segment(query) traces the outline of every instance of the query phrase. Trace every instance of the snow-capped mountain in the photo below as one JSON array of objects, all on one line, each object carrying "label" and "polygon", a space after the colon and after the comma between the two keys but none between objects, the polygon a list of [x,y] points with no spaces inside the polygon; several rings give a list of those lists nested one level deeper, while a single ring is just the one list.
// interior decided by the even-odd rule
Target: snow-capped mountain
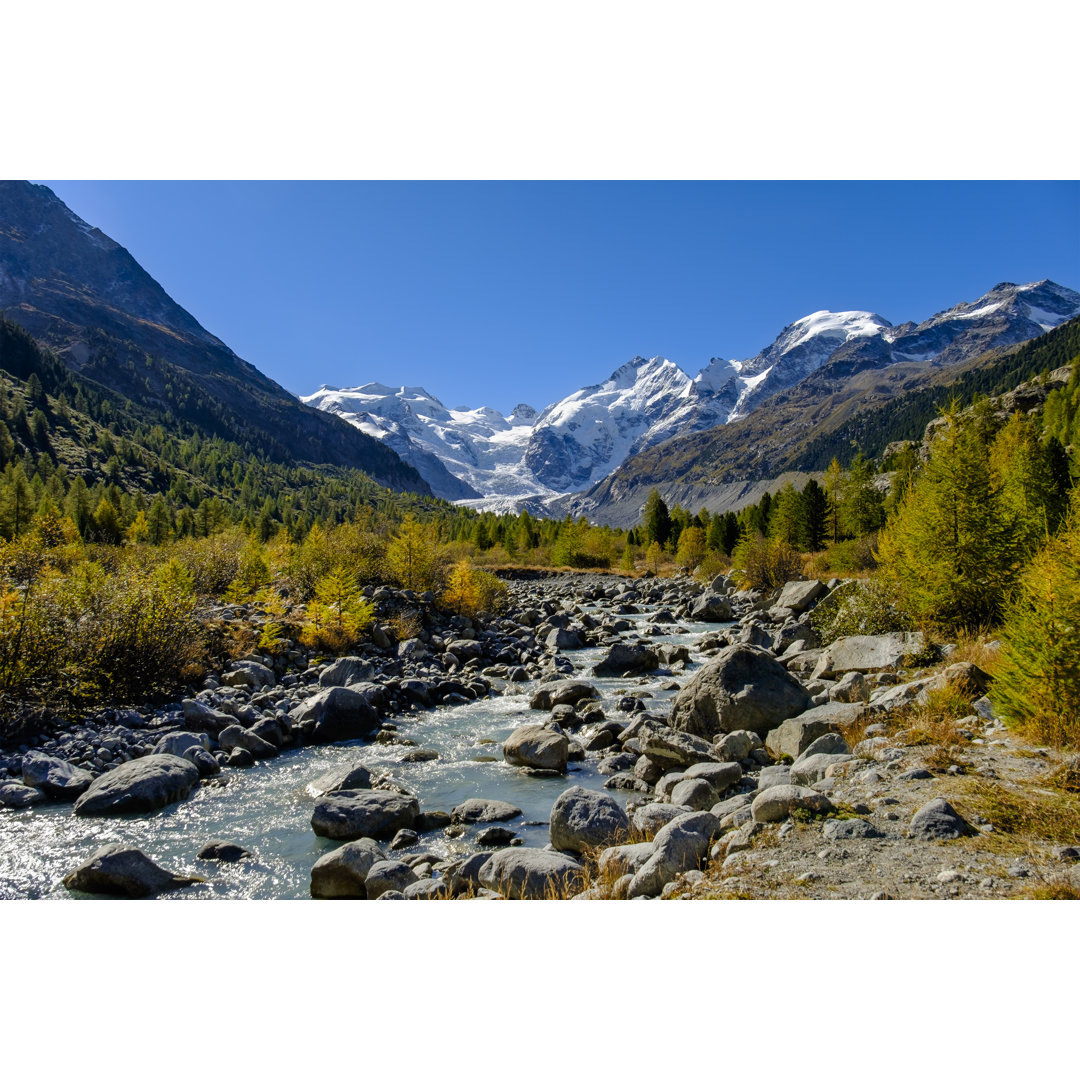
[{"label": "snow-capped mountain", "polygon": [[881,315],[866,311],[816,311],[787,325],[770,345],[745,361],[714,358],[692,378],[668,358],[633,358],[600,383],[583,388],[540,411],[521,404],[506,418],[492,408],[450,409],[422,389],[369,383],[349,390],[326,386],[302,401],[341,416],[365,432],[385,441],[443,497],[494,510],[538,509],[564,494],[589,490],[641,450],[672,438],[733,423],[755,412],[767,399],[808,379],[833,381],[863,370],[917,359],[937,367],[1030,339],[1080,314],[1080,294],[1049,281],[1020,285],[1003,283],[972,303],[961,303],[920,323],[895,326]]}]

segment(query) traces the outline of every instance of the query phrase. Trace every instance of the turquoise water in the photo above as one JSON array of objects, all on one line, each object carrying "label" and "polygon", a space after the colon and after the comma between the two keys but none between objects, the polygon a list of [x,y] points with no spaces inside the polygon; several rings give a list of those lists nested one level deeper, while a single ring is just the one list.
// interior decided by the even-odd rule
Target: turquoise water
[{"label": "turquoise water", "polygon": [[[564,789],[575,784],[600,791],[607,777],[597,773],[598,758],[572,764],[565,778],[531,778],[503,762],[500,743],[520,724],[539,721],[547,714],[530,711],[527,703],[536,683],[513,684],[510,695],[396,718],[399,734],[441,755],[435,762],[401,763],[401,758],[413,747],[360,743],[298,749],[247,770],[223,770],[224,784],[204,786],[187,801],[151,815],[123,818],[76,818],[66,803],[20,811],[0,810],[0,898],[69,898],[60,879],[104,843],[122,842],[136,846],[156,862],[173,872],[205,876],[209,881],[165,895],[172,899],[254,898],[307,898],[312,864],[337,843],[315,836],[309,823],[316,793],[308,786],[331,767],[356,763],[389,770],[395,779],[418,797],[422,811],[447,810],[471,796],[506,800],[521,808],[524,816],[506,824],[530,847],[548,843],[547,819],[553,802]],[[660,703],[673,696],[671,675],[636,679],[595,679],[586,674],[606,650],[591,649],[567,653],[577,670],[601,691],[606,716],[629,718],[615,711],[615,699],[630,689],[651,691]],[[401,854],[429,852],[438,857],[475,852],[474,829],[459,839],[448,839],[439,831],[422,835],[419,844]],[[196,859],[196,852],[212,839],[237,842],[255,856],[232,865]],[[693,645],[701,631],[718,629],[714,624],[684,624],[689,632],[649,640]],[[637,793],[612,790],[612,796],[623,803]]]}]

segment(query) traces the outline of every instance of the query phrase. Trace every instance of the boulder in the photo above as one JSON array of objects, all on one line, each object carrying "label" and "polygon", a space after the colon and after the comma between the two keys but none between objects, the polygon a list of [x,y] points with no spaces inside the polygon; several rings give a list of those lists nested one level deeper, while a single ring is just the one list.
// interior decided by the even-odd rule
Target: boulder
[{"label": "boulder", "polygon": [[545,644],[548,649],[555,651],[566,651],[584,648],[586,643],[578,631],[570,628],[555,628],[550,631],[545,638]]},{"label": "boulder", "polygon": [[772,787],[791,784],[791,768],[787,765],[765,766],[759,771],[756,790],[760,792]]},{"label": "boulder", "polygon": [[760,737],[755,733],[742,730],[715,737],[713,749],[714,756],[722,762],[741,762],[749,756],[752,750],[759,748],[763,745]]},{"label": "boulder", "polygon": [[206,733],[175,732],[164,735],[159,739],[152,752],[156,754],[169,754],[179,757],[184,757],[186,752],[190,749],[210,750],[210,739]]},{"label": "boulder", "polygon": [[560,899],[583,883],[583,872],[578,862],[565,854],[519,847],[503,849],[488,858],[479,871],[479,881],[486,888],[504,895],[511,899]]},{"label": "boulder", "polygon": [[516,834],[511,830],[503,826],[494,825],[481,830],[476,836],[477,845],[483,847],[504,847],[509,845],[516,839]]},{"label": "boulder", "polygon": [[635,675],[653,671],[660,666],[660,659],[653,650],[642,645],[617,643],[610,647],[607,654],[592,670],[593,675],[601,677],[606,676],[621,676],[627,673]]},{"label": "boulder", "polygon": [[379,719],[367,696],[349,688],[334,686],[320,691],[302,703],[289,714],[294,728],[299,729],[307,743],[322,744],[371,737],[379,728]]},{"label": "boulder", "polygon": [[704,779],[685,777],[672,786],[669,796],[670,800],[673,805],[685,807],[692,810],[707,810],[715,803],[717,794],[711,785]]},{"label": "boulder", "polygon": [[628,898],[659,895],[664,885],[673,880],[678,873],[697,868],[707,855],[713,839],[720,830],[719,820],[707,811],[687,814],[673,820],[659,831],[653,841],[653,853],[635,874],[628,890]]},{"label": "boulder", "polygon": [[566,770],[569,748],[569,739],[561,730],[537,724],[519,726],[503,743],[503,753],[505,760],[512,765],[562,772]]},{"label": "boulder", "polygon": [[80,816],[114,815],[151,812],[185,799],[198,784],[200,777],[198,768],[190,762],[176,756],[162,754],[133,759],[98,777],[75,802],[73,812]]},{"label": "boulder", "polygon": [[5,780],[0,782],[0,806],[12,809],[23,809],[44,802],[46,798],[45,794],[36,788],[18,782]]},{"label": "boulder", "polygon": [[450,822],[456,824],[467,824],[501,822],[512,820],[522,814],[521,809],[507,802],[493,799],[471,798],[452,808],[450,815]]},{"label": "boulder", "polygon": [[22,778],[24,784],[37,788],[45,795],[51,798],[65,800],[74,800],[89,788],[94,779],[92,774],[63,760],[35,750],[24,753],[22,761]]},{"label": "boulder", "polygon": [[638,740],[641,752],[662,765],[686,766],[702,762],[715,761],[712,745],[705,740],[689,733],[662,726],[652,726],[642,730]]},{"label": "boulder", "polygon": [[845,703],[865,703],[870,700],[871,688],[866,678],[860,671],[848,671],[828,692],[830,701]]},{"label": "boulder", "polygon": [[221,681],[223,685],[233,687],[246,687],[256,691],[276,686],[276,677],[271,669],[265,665],[256,661],[246,660],[234,661],[231,670],[222,674]]},{"label": "boulder", "polygon": [[786,820],[794,810],[804,810],[816,815],[822,815],[834,811],[835,807],[826,796],[809,788],[791,784],[773,786],[759,793],[754,799],[751,806],[753,821],[767,823]]},{"label": "boulder", "polygon": [[377,899],[385,893],[393,891],[404,892],[406,888],[419,880],[413,869],[403,862],[396,860],[384,860],[373,864],[367,874],[365,881],[367,899],[372,900]]},{"label": "boulder", "polygon": [[818,754],[837,755],[849,755],[851,750],[846,740],[838,732],[828,732],[814,740],[796,759],[795,765],[802,760]]},{"label": "boulder", "polygon": [[530,700],[530,709],[550,711],[554,706],[563,704],[575,706],[581,701],[600,698],[600,692],[589,683],[577,680],[560,680],[544,684],[535,692]]},{"label": "boulder", "polygon": [[345,687],[352,683],[369,681],[373,678],[374,672],[373,666],[362,658],[357,656],[346,656],[338,659],[323,669],[319,676],[319,685],[324,688],[333,687]]},{"label": "boulder", "polygon": [[604,879],[612,881],[627,874],[634,874],[645,864],[654,852],[654,845],[652,841],[638,843],[618,845],[606,848],[599,856],[598,867],[600,874]]},{"label": "boulder", "polygon": [[790,768],[790,784],[810,786],[823,780],[826,776],[826,770],[831,766],[856,759],[850,754],[815,753],[817,754],[805,754]]},{"label": "boulder", "polygon": [[354,840],[366,837],[377,839],[390,839],[400,829],[413,827],[419,814],[418,802],[415,798],[395,792],[376,790],[344,790],[325,794],[316,800],[311,820],[312,828],[317,835],[337,840]]},{"label": "boulder", "polygon": [[206,860],[214,860],[232,863],[237,862],[245,858],[252,858],[252,853],[239,845],[231,842],[216,841],[205,844],[197,853],[196,858]]},{"label": "boulder", "polygon": [[222,750],[228,752],[238,747],[247,751],[257,760],[278,756],[278,748],[251,731],[234,724],[224,729],[219,735],[218,740]]},{"label": "boulder", "polygon": [[896,632],[876,635],[856,635],[839,638],[825,649],[814,670],[815,679],[828,674],[840,674],[852,671],[867,673],[897,667],[903,663],[905,656],[923,651],[925,644],[922,632]]},{"label": "boulder", "polygon": [[924,840],[954,839],[972,834],[976,831],[944,798],[935,798],[919,809],[912,818],[909,828],[912,838]]},{"label": "boulder", "polygon": [[783,587],[774,603],[775,607],[788,609],[796,615],[801,614],[809,610],[829,593],[829,587],[817,580],[811,581],[789,581]]},{"label": "boulder", "polygon": [[825,821],[822,832],[825,839],[838,841],[856,839],[882,838],[884,834],[868,821],[858,818],[844,820],[836,819],[830,819]]},{"label": "boulder", "polygon": [[633,821],[633,828],[645,836],[653,836],[674,819],[685,815],[687,811],[683,808],[666,803],[653,802],[640,807],[634,812]]},{"label": "boulder", "polygon": [[365,837],[344,844],[319,858],[312,868],[310,890],[311,897],[319,899],[367,899],[366,878],[372,866],[386,861],[386,855],[373,839]]},{"label": "boulder", "polygon": [[370,771],[362,764],[340,766],[322,774],[307,786],[318,795],[345,790],[370,789],[372,779]]},{"label": "boulder", "polygon": [[431,878],[418,880],[405,887],[404,894],[405,898],[411,900],[423,900],[448,899],[451,895],[450,887],[444,880]]},{"label": "boulder", "polygon": [[689,614],[690,618],[696,621],[711,622],[727,622],[732,620],[732,610],[731,603],[727,596],[709,591],[696,598],[691,605]]},{"label": "boulder", "polygon": [[847,721],[843,710],[849,710],[848,716],[855,719],[861,711],[860,707],[849,705],[832,705],[810,709],[798,716],[785,721],[766,736],[765,745],[769,752],[776,758],[786,755],[796,760],[816,740],[824,735],[836,732],[841,725]]},{"label": "boulder", "polygon": [[555,802],[550,813],[550,832],[551,844],[557,850],[581,855],[588,848],[608,847],[629,833],[630,823],[625,810],[609,795],[574,786],[564,791]]},{"label": "boulder", "polygon": [[65,888],[82,892],[138,899],[205,881],[202,877],[176,875],[157,865],[139,850],[119,843],[113,843],[99,848],[83,863],[63,878]]},{"label": "boulder", "polygon": [[788,718],[802,712],[811,705],[811,697],[800,682],[766,651],[751,645],[737,644],[723,649],[688,681],[676,697],[672,708],[670,724],[674,728],[711,739],[716,735],[738,730],[749,730],[763,736]]},{"label": "boulder", "polygon": [[703,779],[710,785],[716,797],[720,797],[725,792],[742,780],[742,767],[736,762],[700,762],[687,768],[684,775],[686,779]]},{"label": "boulder", "polygon": [[187,726],[208,732],[215,737],[222,730],[235,722],[235,718],[227,713],[213,709],[197,699],[183,699],[181,705],[184,721]]}]

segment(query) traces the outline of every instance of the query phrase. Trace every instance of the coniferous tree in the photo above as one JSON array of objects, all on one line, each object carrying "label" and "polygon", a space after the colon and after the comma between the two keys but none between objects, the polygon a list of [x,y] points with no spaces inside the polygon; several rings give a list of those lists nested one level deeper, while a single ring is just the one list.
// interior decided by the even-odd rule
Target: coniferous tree
[{"label": "coniferous tree", "polygon": [[801,511],[796,544],[801,550],[810,552],[822,550],[826,541],[828,525],[828,501],[824,489],[811,477],[800,494]]},{"label": "coniferous tree", "polygon": [[656,488],[652,488],[644,507],[643,527],[646,539],[650,545],[654,542],[663,547],[669,540],[671,533],[671,517],[667,506]]}]

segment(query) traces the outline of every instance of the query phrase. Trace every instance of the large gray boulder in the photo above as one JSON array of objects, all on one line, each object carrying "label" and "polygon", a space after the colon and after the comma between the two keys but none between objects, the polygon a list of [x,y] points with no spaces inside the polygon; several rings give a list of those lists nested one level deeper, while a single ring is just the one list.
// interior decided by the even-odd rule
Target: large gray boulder
[{"label": "large gray boulder", "polygon": [[654,852],[654,845],[652,841],[619,845],[606,848],[599,856],[598,867],[601,877],[606,880],[612,882],[626,874],[634,874],[645,864]]},{"label": "large gray boulder", "polygon": [[814,606],[822,598],[829,593],[828,586],[817,580],[810,581],[790,581],[785,584],[775,602],[774,606],[778,608],[786,608],[796,615],[804,613]]},{"label": "large gray boulder", "polygon": [[702,762],[715,760],[711,743],[694,735],[661,725],[651,725],[643,728],[637,738],[641,753],[665,767],[676,766],[687,766]]},{"label": "large gray boulder", "polygon": [[332,792],[347,790],[370,789],[372,785],[372,777],[370,771],[362,764],[339,766],[322,774],[308,785],[318,796]]},{"label": "large gray boulder", "polygon": [[345,687],[332,686],[317,693],[302,703],[289,714],[293,728],[300,731],[306,743],[321,744],[371,737],[379,728],[379,718],[366,695]]},{"label": "large gray boulder", "polygon": [[5,780],[0,782],[0,807],[5,807],[11,809],[23,809],[44,802],[46,798],[45,794],[36,788],[18,782]]},{"label": "large gray boulder", "polygon": [[399,829],[413,828],[419,814],[419,807],[416,798],[395,792],[376,790],[344,790],[325,794],[316,800],[311,820],[312,828],[317,835],[337,840],[354,840],[366,837],[377,839],[391,839]]},{"label": "large gray boulder", "polygon": [[190,762],[176,756],[162,754],[133,759],[98,777],[75,802],[73,812],[80,816],[116,815],[152,812],[186,798],[199,783],[200,775],[198,768]]},{"label": "large gray boulder", "polygon": [[23,755],[22,764],[22,778],[24,784],[37,788],[48,797],[63,800],[74,800],[89,788],[94,778],[92,774],[63,760],[32,749]]},{"label": "large gray boulder", "polygon": [[615,643],[609,649],[607,654],[592,670],[594,676],[621,676],[627,673],[635,675],[653,671],[660,666],[660,659],[652,649],[641,645],[620,643]]},{"label": "large gray boulder", "polygon": [[189,698],[182,700],[181,705],[184,722],[190,728],[208,732],[216,738],[219,732],[230,725],[235,724],[235,718],[229,714],[215,709],[196,699]]},{"label": "large gray boulder", "polygon": [[[742,767],[736,762],[701,762],[688,767],[684,773],[685,779],[703,779],[709,784],[717,797],[722,796],[727,790],[740,782],[742,778]],[[716,801],[715,797],[710,804]]]},{"label": "large gray boulder", "polygon": [[731,603],[727,596],[709,591],[696,598],[690,606],[690,618],[697,621],[712,622],[726,622],[731,621],[733,616]]},{"label": "large gray boulder", "polygon": [[479,872],[479,880],[483,887],[500,893],[511,899],[559,899],[583,883],[582,869],[578,862],[562,853],[522,848],[506,848],[494,854],[484,863]]},{"label": "large gray boulder", "polygon": [[692,677],[677,695],[672,709],[670,723],[674,728],[710,739],[719,734],[745,729],[763,736],[788,718],[808,709],[812,699],[802,684],[765,650],[747,644],[736,644],[722,650]]},{"label": "large gray boulder", "polygon": [[824,815],[836,809],[826,796],[810,788],[790,784],[772,786],[761,792],[755,797],[751,805],[751,813],[754,821],[767,823],[786,820],[794,810],[803,810],[816,815]]},{"label": "large gray boulder", "polygon": [[844,754],[816,753],[818,754],[804,754],[796,763],[791,766],[790,775],[790,782],[797,785],[810,786],[823,780],[826,776],[828,769],[832,766],[855,760],[852,755]]},{"label": "large gray boulder", "polygon": [[157,865],[138,849],[115,843],[100,847],[83,863],[63,878],[63,885],[69,890],[128,898],[143,898],[207,880],[203,877],[176,875]]},{"label": "large gray boulder", "polygon": [[512,765],[565,772],[569,751],[569,739],[561,730],[537,724],[519,726],[503,743],[503,753],[505,760]]},{"label": "large gray boulder", "polygon": [[238,747],[248,751],[256,759],[264,759],[278,756],[279,752],[278,748],[252,731],[235,724],[224,729],[218,737],[220,746],[223,751],[228,752]]},{"label": "large gray boulder", "polygon": [[324,688],[339,686],[344,687],[352,683],[365,682],[372,679],[374,672],[373,666],[362,658],[357,656],[346,656],[338,659],[323,669],[319,676],[319,685]]},{"label": "large gray boulder", "polygon": [[179,757],[184,757],[188,750],[210,750],[210,738],[205,732],[196,733],[180,731],[167,734],[159,739],[152,752],[156,754],[169,754]]},{"label": "large gray boulder", "polygon": [[246,687],[256,691],[276,686],[276,677],[272,669],[257,661],[247,660],[238,660],[233,663],[231,670],[222,674],[221,681],[223,685],[233,687]]},{"label": "large gray boulder", "polygon": [[511,820],[523,814],[521,809],[508,802],[493,799],[471,798],[452,808],[450,814],[451,822],[455,824],[468,824],[502,822]]},{"label": "large gray boulder", "polygon": [[659,895],[664,885],[673,880],[678,873],[697,868],[707,855],[713,839],[720,830],[719,820],[708,811],[685,814],[673,820],[659,831],[653,841],[653,853],[635,874],[628,890],[628,898]]},{"label": "large gray boulder", "polygon": [[814,741],[827,734],[837,732],[841,726],[858,718],[864,710],[862,706],[831,703],[807,711],[785,721],[767,735],[765,739],[766,748],[776,758],[787,755],[796,760]]},{"label": "large gray boulder", "polygon": [[919,809],[912,818],[909,828],[912,838],[925,840],[954,839],[971,834],[976,831],[955,809],[949,802],[942,798],[935,798]]},{"label": "large gray boulder", "polygon": [[396,860],[386,860],[373,864],[368,872],[365,882],[368,900],[377,899],[385,893],[392,891],[404,892],[408,887],[419,880],[413,869],[403,862]]},{"label": "large gray boulder", "polygon": [[310,890],[311,897],[318,899],[367,899],[366,879],[369,871],[373,865],[386,861],[387,855],[373,839],[366,837],[344,844],[319,858],[312,868]]},{"label": "large gray boulder", "polygon": [[635,810],[633,818],[633,825],[636,831],[646,836],[654,836],[665,826],[673,820],[686,814],[686,809],[667,803],[652,802],[644,805]]},{"label": "large gray boulder", "polygon": [[560,680],[544,684],[530,698],[529,709],[549,711],[557,705],[568,705],[575,706],[583,700],[599,699],[601,695],[597,689],[587,682],[576,680]]},{"label": "large gray boulder", "polygon": [[825,649],[814,670],[814,678],[853,671],[867,673],[896,667],[903,663],[905,656],[923,651],[925,644],[922,632],[895,632],[878,635],[856,635],[840,638]]},{"label": "large gray boulder", "polygon": [[693,810],[708,810],[716,801],[717,795],[712,787],[706,780],[699,778],[689,778],[685,777],[673,785],[669,793],[670,800],[673,805],[680,806]]},{"label": "large gray boulder", "polygon": [[552,807],[549,820],[551,844],[557,850],[579,855],[588,849],[610,846],[629,833],[630,823],[625,810],[609,795],[574,786],[562,792]]}]

